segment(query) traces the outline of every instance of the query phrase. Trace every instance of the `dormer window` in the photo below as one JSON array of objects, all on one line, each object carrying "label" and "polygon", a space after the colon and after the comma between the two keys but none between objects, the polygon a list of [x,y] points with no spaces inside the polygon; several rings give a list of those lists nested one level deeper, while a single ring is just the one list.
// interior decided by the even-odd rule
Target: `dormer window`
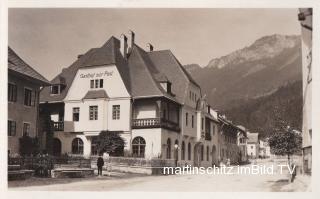
[{"label": "dormer window", "polygon": [[160,84],[165,91],[170,94],[172,94],[171,87],[171,82],[167,81],[165,82],[161,82]]},{"label": "dormer window", "polygon": [[51,94],[56,95],[60,94],[61,92],[61,85],[52,85],[51,88]]}]

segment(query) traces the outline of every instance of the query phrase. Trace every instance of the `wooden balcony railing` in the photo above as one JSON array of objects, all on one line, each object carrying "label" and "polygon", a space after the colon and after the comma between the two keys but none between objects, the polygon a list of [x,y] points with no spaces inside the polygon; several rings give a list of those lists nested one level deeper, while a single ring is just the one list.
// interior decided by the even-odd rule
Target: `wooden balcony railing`
[{"label": "wooden balcony railing", "polygon": [[53,125],[54,131],[63,131],[64,129],[64,121],[60,121],[58,122],[53,122]]},{"label": "wooden balcony railing", "polygon": [[172,121],[167,120],[163,118],[146,118],[142,119],[133,119],[132,122],[132,128],[135,129],[152,128],[164,128],[175,131],[180,132],[180,129],[179,124]]}]

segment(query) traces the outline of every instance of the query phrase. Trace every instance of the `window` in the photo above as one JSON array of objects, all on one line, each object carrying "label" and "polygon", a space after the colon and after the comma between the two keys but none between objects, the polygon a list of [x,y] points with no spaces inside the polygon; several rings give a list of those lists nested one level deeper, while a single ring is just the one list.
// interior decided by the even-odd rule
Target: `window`
[{"label": "window", "polygon": [[16,122],[14,121],[8,120],[8,136],[15,136],[16,134]]},{"label": "window", "polygon": [[188,160],[191,160],[191,145],[192,144],[188,143]]},{"label": "window", "polygon": [[204,127],[204,118],[201,118],[201,128],[203,131]]},{"label": "window", "polygon": [[194,128],[194,115],[192,115],[192,128]]},{"label": "window", "polygon": [[166,160],[167,159],[171,159],[171,142],[170,138],[168,138],[167,143]]},{"label": "window", "polygon": [[94,88],[94,80],[90,80],[90,88]]},{"label": "window", "polygon": [[183,140],[181,147],[181,160],[185,160],[185,144]]},{"label": "window", "polygon": [[90,80],[90,88],[103,88],[103,79],[96,79],[94,80]]},{"label": "window", "polygon": [[17,100],[17,86],[14,84],[9,83],[8,86],[8,101],[12,102],[16,102]]},{"label": "window", "polygon": [[90,106],[89,109],[89,119],[92,120],[98,120],[98,106]]},{"label": "window", "polygon": [[201,145],[201,161],[205,160],[204,159],[204,147],[205,146]]},{"label": "window", "polygon": [[113,105],[112,110],[112,116],[113,120],[119,120],[120,118],[120,105]]},{"label": "window", "polygon": [[30,123],[23,123],[23,136],[29,136],[30,134]]},{"label": "window", "polygon": [[75,154],[83,154],[83,141],[79,138],[75,138],[74,140],[73,138],[72,145],[72,153]]},{"label": "window", "polygon": [[207,146],[206,156],[208,156],[206,158],[208,162],[209,160],[209,146]]},{"label": "window", "polygon": [[51,88],[51,94],[60,94],[60,85],[52,85]]},{"label": "window", "polygon": [[32,98],[32,90],[27,88],[25,88],[24,91],[24,105],[29,106],[31,106]]},{"label": "window", "polygon": [[186,126],[188,126],[188,113],[186,113],[185,118],[186,122],[185,120]]},{"label": "window", "polygon": [[132,152],[134,157],[144,157],[145,155],[145,148],[146,144],[145,140],[141,137],[135,137],[132,142]]},{"label": "window", "polygon": [[73,121],[79,121],[80,108],[78,107],[74,107],[73,110]]},{"label": "window", "polygon": [[98,152],[98,136],[92,136],[91,139],[91,155],[99,155]]}]

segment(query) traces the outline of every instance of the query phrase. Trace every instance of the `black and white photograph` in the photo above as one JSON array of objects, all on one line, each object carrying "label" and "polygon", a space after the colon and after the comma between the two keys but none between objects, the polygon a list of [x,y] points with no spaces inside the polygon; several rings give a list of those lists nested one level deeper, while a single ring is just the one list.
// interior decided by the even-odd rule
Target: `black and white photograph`
[{"label": "black and white photograph", "polygon": [[320,74],[313,73],[313,56],[320,55],[312,53],[314,46],[314,13],[320,10],[309,6],[252,7],[248,4],[241,7],[127,7],[122,4],[118,7],[67,7],[7,6],[7,42],[1,57],[6,65],[1,65],[1,73],[5,71],[2,93],[6,110],[1,118],[4,127],[1,131],[7,144],[1,148],[5,152],[6,188],[9,192],[45,191],[48,195],[51,191],[127,192],[233,192],[313,192],[311,181],[315,178],[312,156],[312,90],[318,89],[313,84],[313,78]]}]

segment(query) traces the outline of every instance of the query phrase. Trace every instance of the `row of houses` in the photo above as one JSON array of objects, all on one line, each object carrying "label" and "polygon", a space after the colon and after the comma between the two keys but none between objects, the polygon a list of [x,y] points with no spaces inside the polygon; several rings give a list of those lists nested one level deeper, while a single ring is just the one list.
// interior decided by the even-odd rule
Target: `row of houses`
[{"label": "row of houses", "polygon": [[[97,143],[98,136],[102,131],[118,133],[125,141],[124,151],[127,156],[147,158],[175,159],[179,165],[209,166],[216,165],[222,162],[239,163],[247,160],[249,154],[247,130],[243,127],[234,124],[216,111],[208,103],[200,87],[184,68],[170,50],[155,51],[150,43],[147,50],[138,46],[135,41],[135,33],[131,31],[128,36],[123,34],[120,39],[112,37],[100,47],[91,49],[77,57],[74,63],[64,69],[50,82],[24,62],[13,50],[9,48],[8,65],[9,74],[8,83],[8,145],[10,154],[19,153],[19,138],[24,135],[39,138],[41,149],[47,149],[50,144],[52,155],[71,154],[81,155],[87,157],[98,154]],[[47,120],[51,121],[52,126],[47,124]]]}]

